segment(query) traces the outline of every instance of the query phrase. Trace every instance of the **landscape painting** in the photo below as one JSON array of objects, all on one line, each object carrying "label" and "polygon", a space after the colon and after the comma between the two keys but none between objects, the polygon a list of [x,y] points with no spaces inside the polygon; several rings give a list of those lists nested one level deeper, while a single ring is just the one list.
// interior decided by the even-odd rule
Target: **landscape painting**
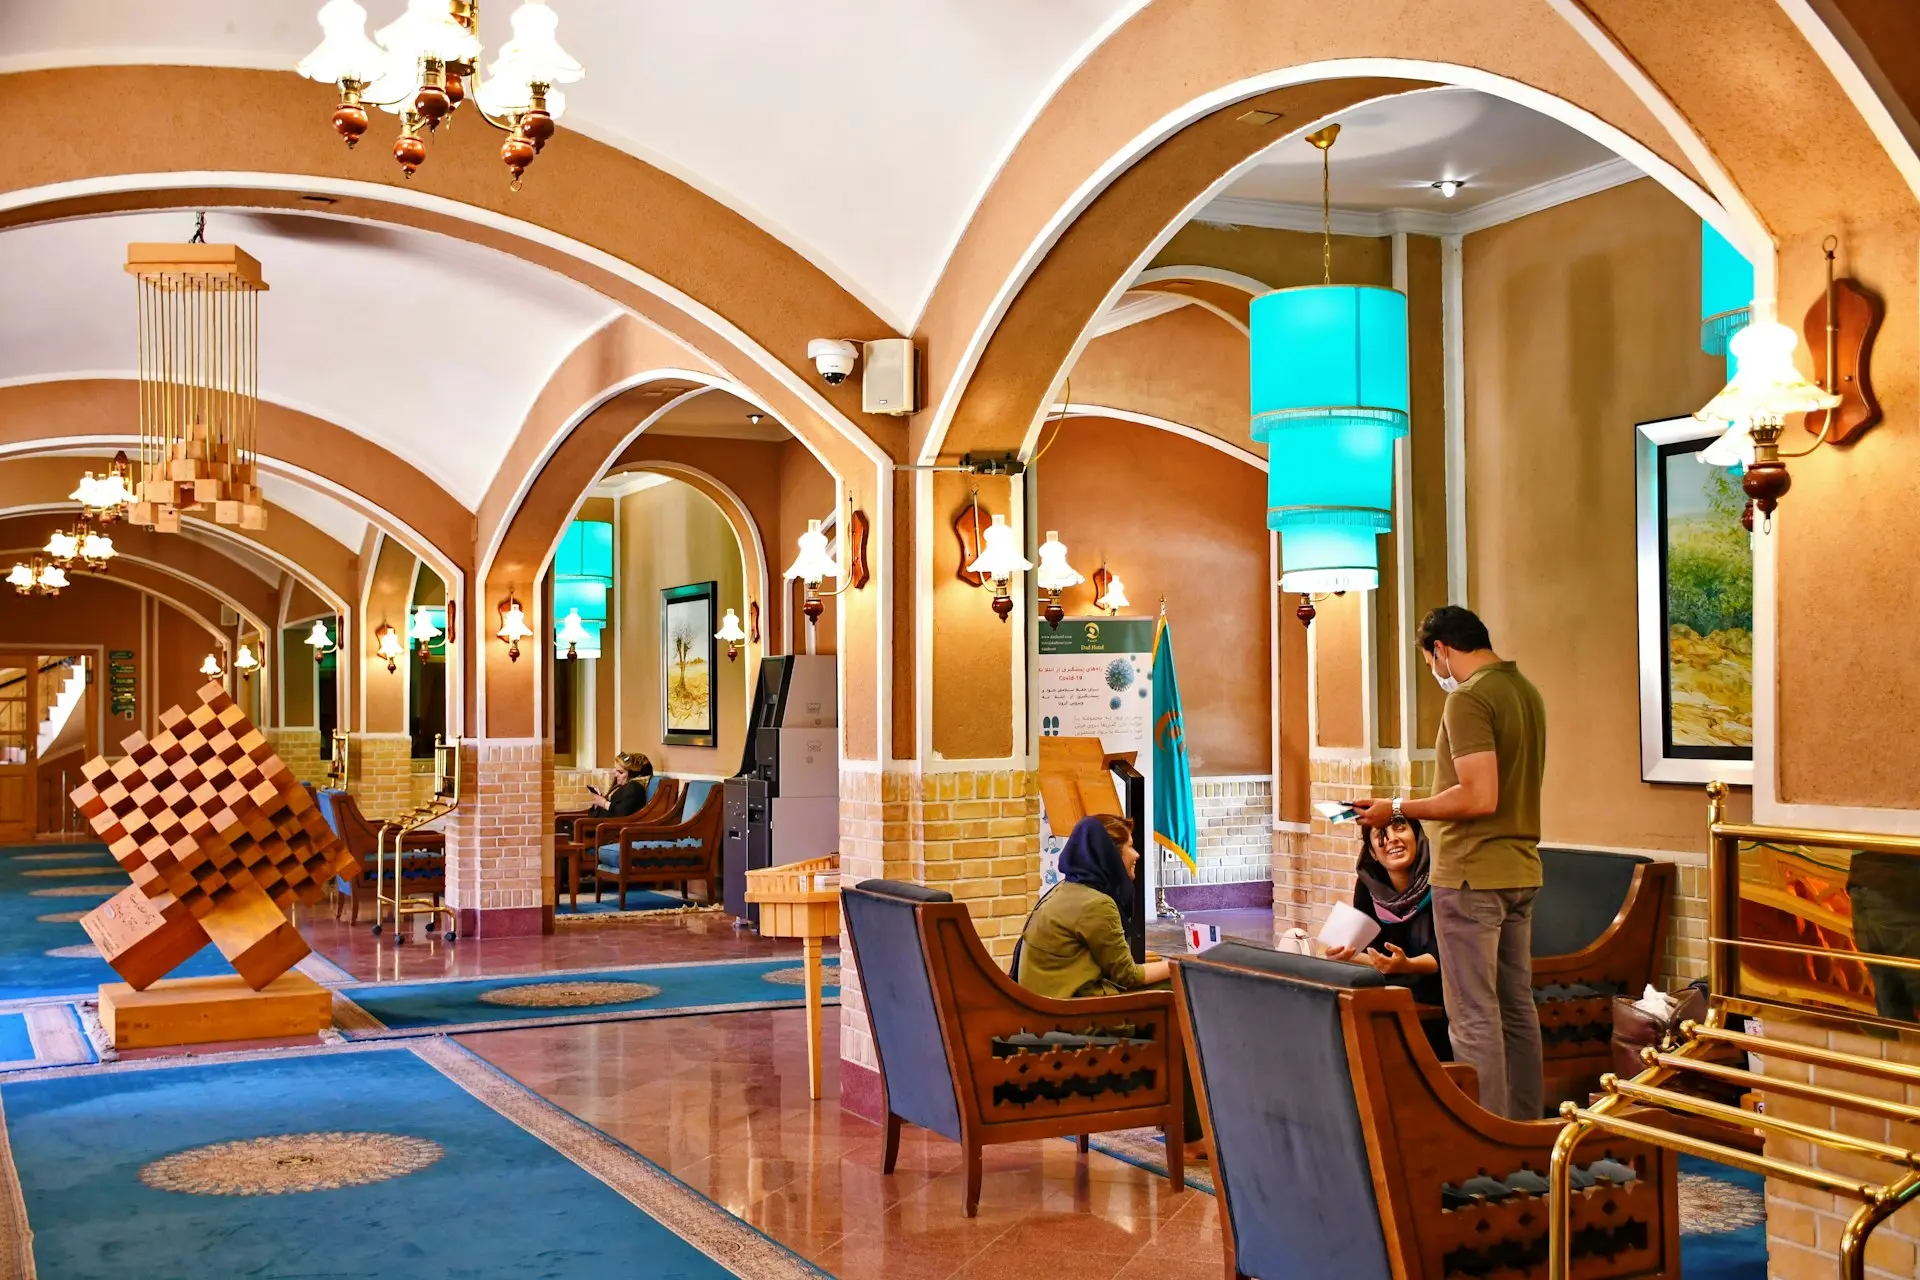
[{"label": "landscape painting", "polygon": [[1753,739],[1753,563],[1750,536],[1740,521],[1747,501],[1736,472],[1702,463],[1699,456],[1715,434],[1688,420],[1668,434],[1685,438],[1646,440],[1648,424],[1642,424],[1641,564],[1642,714],[1657,721],[1643,726],[1643,760],[1649,780],[1741,781],[1750,776]]},{"label": "landscape painting", "polygon": [[717,743],[717,703],[713,675],[716,652],[714,606],[718,584],[712,581],[663,589],[661,639],[663,742],[669,745],[714,747]]}]

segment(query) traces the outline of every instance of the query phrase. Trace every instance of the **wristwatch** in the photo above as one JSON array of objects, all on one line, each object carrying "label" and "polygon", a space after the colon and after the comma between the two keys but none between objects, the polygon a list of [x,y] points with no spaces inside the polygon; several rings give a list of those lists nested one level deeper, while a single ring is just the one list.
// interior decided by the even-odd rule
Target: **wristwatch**
[{"label": "wristwatch", "polygon": [[1404,816],[1401,797],[1397,796],[1392,798],[1391,807],[1391,816],[1394,821],[1400,821],[1404,820]]}]

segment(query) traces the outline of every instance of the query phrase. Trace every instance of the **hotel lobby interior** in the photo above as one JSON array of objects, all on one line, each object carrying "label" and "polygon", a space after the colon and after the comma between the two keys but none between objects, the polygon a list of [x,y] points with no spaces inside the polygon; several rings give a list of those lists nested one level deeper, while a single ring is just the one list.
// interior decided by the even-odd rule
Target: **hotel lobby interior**
[{"label": "hotel lobby interior", "polygon": [[1150,1280],[1920,1280],[1920,506],[1903,487],[1920,469],[1920,7],[1911,0],[704,0],[0,0],[0,576],[0,1278],[364,1276]]}]

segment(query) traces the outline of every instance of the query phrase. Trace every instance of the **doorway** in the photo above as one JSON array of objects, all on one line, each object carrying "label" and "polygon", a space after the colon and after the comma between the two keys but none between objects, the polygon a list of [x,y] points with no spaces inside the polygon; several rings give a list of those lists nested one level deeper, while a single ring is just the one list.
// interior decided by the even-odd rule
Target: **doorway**
[{"label": "doorway", "polygon": [[0,652],[0,843],[27,840],[36,836],[70,833],[80,829],[68,795],[81,780],[81,766],[97,752],[97,721],[92,659],[84,654],[41,654],[26,652]]}]

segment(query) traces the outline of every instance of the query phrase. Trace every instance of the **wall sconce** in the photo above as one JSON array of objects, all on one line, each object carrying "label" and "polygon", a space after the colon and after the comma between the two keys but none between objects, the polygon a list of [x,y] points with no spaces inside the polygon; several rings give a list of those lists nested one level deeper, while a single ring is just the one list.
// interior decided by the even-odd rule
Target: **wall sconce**
[{"label": "wall sconce", "polygon": [[728,661],[736,660],[739,646],[748,639],[741,627],[739,617],[734,609],[727,607],[719,630],[715,634],[715,638],[726,642]]},{"label": "wall sconce", "polygon": [[520,654],[520,642],[531,637],[533,633],[528,625],[520,602],[510,594],[508,598],[499,603],[498,608],[502,621],[496,637],[508,644],[508,654],[510,661],[516,662]]},{"label": "wall sconce", "polygon": [[375,656],[385,660],[390,674],[396,673],[399,658],[404,655],[404,645],[398,632],[388,623],[384,621],[373,631],[376,643]]},{"label": "wall sconce", "polygon": [[1094,607],[1104,610],[1111,616],[1117,615],[1120,610],[1130,607],[1130,602],[1126,596],[1123,581],[1103,564],[1091,577],[1095,592]]},{"label": "wall sconce", "polygon": [[1011,577],[1016,572],[1032,570],[1032,564],[1019,554],[1014,532],[1003,515],[994,514],[991,525],[983,533],[984,548],[966,570],[990,582],[995,590],[991,608],[1004,624],[1010,616],[1013,606],[1010,590]]},{"label": "wall sconce", "polygon": [[800,579],[805,589],[803,611],[810,625],[815,624],[825,608],[819,588],[826,579],[839,577],[839,566],[827,549],[827,538],[821,531],[821,520],[809,520],[807,531],[798,537],[799,550],[796,559],[783,576],[785,580]]},{"label": "wall sconce", "polygon": [[316,666],[322,662],[325,655],[336,651],[337,646],[328,632],[326,624],[323,620],[316,619],[304,643],[312,649]]},{"label": "wall sconce", "polygon": [[570,608],[556,636],[556,642],[565,640],[567,647],[564,657],[569,661],[578,661],[578,646],[583,643],[591,644],[594,638],[584,627],[578,608]]},{"label": "wall sconce", "polygon": [[1043,614],[1050,628],[1056,630],[1064,617],[1064,610],[1060,602],[1061,592],[1086,580],[1084,576],[1075,571],[1067,561],[1067,547],[1059,541],[1057,532],[1049,530],[1038,550],[1039,564],[1036,579],[1039,589],[1047,595],[1047,603]]},{"label": "wall sconce", "polygon": [[243,680],[250,680],[251,676],[260,668],[261,664],[248,645],[243,643],[239,647],[233,665],[235,670]]},{"label": "wall sconce", "polygon": [[1316,602],[1335,597],[1342,597],[1347,593],[1343,590],[1328,593],[1310,594],[1301,592],[1294,616],[1303,626],[1310,627],[1317,616]]},{"label": "wall sconce", "polygon": [[431,655],[433,641],[442,638],[445,634],[441,628],[435,625],[429,613],[428,606],[417,606],[410,628],[408,638],[416,644],[419,656],[424,659]]},{"label": "wall sconce", "polygon": [[225,672],[216,654],[210,651],[199,668],[199,673],[212,680],[224,680]]},{"label": "wall sconce", "polygon": [[70,584],[63,569],[39,555],[33,555],[27,562],[14,564],[6,580],[20,594],[55,595]]}]

